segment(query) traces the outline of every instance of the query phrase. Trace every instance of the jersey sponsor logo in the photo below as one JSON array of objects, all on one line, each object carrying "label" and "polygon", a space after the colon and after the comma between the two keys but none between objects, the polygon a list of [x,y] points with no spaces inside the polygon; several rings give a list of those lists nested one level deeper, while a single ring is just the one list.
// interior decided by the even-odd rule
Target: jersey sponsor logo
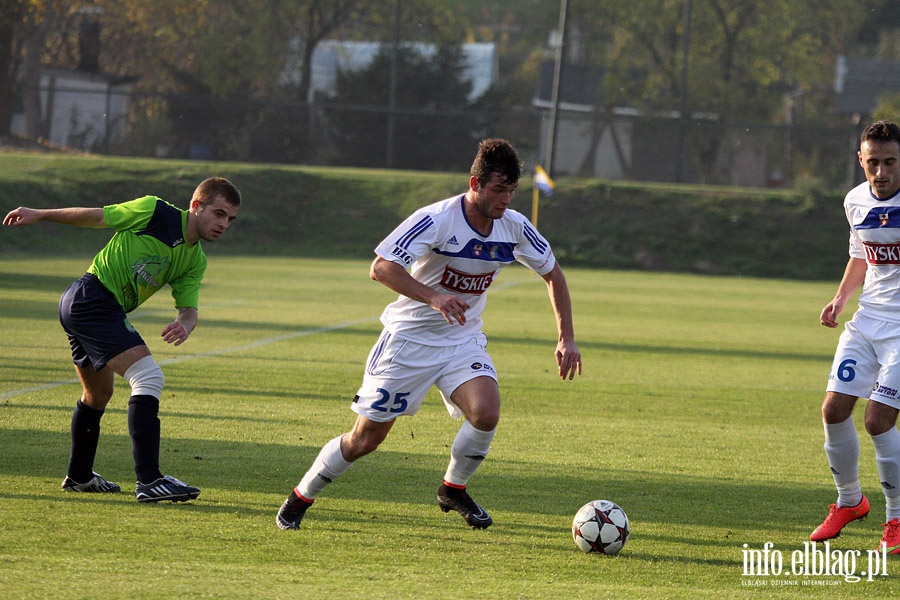
[{"label": "jersey sponsor logo", "polygon": [[152,256],[140,259],[132,265],[132,271],[137,279],[145,285],[155,288],[159,288],[160,284],[155,278],[170,266],[170,262],[166,257],[156,256]]},{"label": "jersey sponsor logo", "polygon": [[495,372],[491,365],[479,362],[475,362],[470,365],[470,369],[474,371],[485,371],[493,373]]},{"label": "jersey sponsor logo", "polygon": [[891,398],[896,398],[898,394],[898,390],[881,384],[878,382],[876,382],[873,388],[873,393],[876,394]]},{"label": "jersey sponsor logo", "polygon": [[864,246],[866,255],[866,259],[869,264],[876,265],[881,265],[900,264],[900,243],[881,244],[871,243],[865,243]]},{"label": "jersey sponsor logo", "polygon": [[480,295],[487,291],[491,284],[494,276],[496,272],[492,272],[483,274],[471,274],[462,272],[447,266],[440,280],[440,285],[444,288],[459,293]]},{"label": "jersey sponsor logo", "polygon": [[454,245],[458,247],[459,243],[455,235],[448,240],[447,244],[450,245]]},{"label": "jersey sponsor logo", "polygon": [[391,255],[401,259],[406,266],[410,265],[413,261],[413,257],[405,250],[399,246],[395,246],[391,253]]}]

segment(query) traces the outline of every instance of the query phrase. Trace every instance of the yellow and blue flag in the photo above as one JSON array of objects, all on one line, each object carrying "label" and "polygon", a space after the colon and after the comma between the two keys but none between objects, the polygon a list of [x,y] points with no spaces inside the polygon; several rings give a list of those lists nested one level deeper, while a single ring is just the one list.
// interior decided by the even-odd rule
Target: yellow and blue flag
[{"label": "yellow and blue flag", "polygon": [[538,189],[546,195],[551,195],[555,186],[554,182],[543,168],[539,165],[535,165],[534,184]]}]

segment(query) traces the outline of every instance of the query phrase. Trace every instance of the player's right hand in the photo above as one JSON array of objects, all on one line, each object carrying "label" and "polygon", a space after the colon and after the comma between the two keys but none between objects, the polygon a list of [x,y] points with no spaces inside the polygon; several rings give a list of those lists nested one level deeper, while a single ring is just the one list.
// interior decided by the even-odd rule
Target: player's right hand
[{"label": "player's right hand", "polygon": [[37,211],[24,207],[18,207],[7,214],[3,221],[3,226],[16,226],[32,224],[37,221]]},{"label": "player's right hand", "polygon": [[458,296],[450,294],[441,294],[436,297],[431,305],[432,307],[443,315],[448,324],[454,324],[454,321],[460,325],[464,325],[466,322],[465,312],[469,307],[468,303]]}]

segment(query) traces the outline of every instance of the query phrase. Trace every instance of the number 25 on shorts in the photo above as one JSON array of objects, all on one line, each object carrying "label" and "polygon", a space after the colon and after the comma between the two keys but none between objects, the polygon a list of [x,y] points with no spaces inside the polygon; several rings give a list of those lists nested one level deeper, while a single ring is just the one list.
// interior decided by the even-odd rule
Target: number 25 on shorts
[{"label": "number 25 on shorts", "polygon": [[377,391],[382,398],[373,403],[372,408],[377,411],[398,414],[404,412],[409,404],[405,398],[410,394],[407,392],[398,392],[392,397],[390,392],[382,388],[378,388]]}]

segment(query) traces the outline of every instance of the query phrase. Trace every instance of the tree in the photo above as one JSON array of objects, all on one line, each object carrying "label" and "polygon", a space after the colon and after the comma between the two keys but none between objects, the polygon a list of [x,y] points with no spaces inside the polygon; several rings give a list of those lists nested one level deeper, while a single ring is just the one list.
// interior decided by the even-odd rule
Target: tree
[{"label": "tree", "polygon": [[[397,87],[400,92],[396,101],[394,166],[402,169],[455,170],[468,168],[478,124],[476,118],[468,112],[471,81],[466,78],[463,53],[459,45],[438,47],[433,55],[410,44],[397,47],[396,61]],[[392,47],[383,46],[369,66],[359,71],[339,73],[334,97],[327,102],[327,119],[335,140],[333,159],[340,164],[384,168],[388,123],[389,82],[392,59]]]},{"label": "tree", "polygon": [[23,18],[32,3],[28,0],[0,0],[0,136],[9,136],[13,113],[15,72],[13,68],[14,55],[17,33]]},{"label": "tree", "polygon": [[[831,82],[835,57],[846,49],[871,9],[885,0],[711,0],[691,3],[689,54],[683,55],[681,43],[685,34],[685,0],[647,0],[639,4],[602,0],[580,7],[579,23],[603,28],[603,33],[591,37],[609,40],[595,57],[607,72],[602,88],[603,102],[643,109],[646,114],[678,110],[684,98],[688,113],[704,113],[708,118],[691,126],[696,132],[690,139],[694,163],[704,180],[716,179],[715,166],[728,132],[742,122],[777,122],[783,115],[786,94],[822,94],[825,82]],[[682,84],[684,68],[688,74],[686,90]],[[824,97],[817,97],[818,102],[828,102]]]}]

